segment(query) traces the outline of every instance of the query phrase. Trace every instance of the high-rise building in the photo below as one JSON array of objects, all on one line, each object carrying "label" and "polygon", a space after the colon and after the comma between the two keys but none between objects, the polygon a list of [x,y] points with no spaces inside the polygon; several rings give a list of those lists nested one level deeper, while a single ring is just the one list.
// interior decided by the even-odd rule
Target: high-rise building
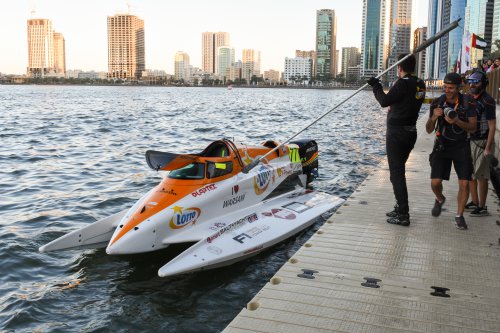
[{"label": "high-rise building", "polygon": [[[388,65],[389,67],[396,63],[399,55],[404,53],[406,54],[410,52],[411,40],[411,35],[412,0],[391,0],[389,42],[389,52]],[[393,81],[397,79],[397,68],[395,68],[389,72],[389,80]]]},{"label": "high-rise building", "polygon": [[59,33],[54,32],[54,68],[56,73],[59,73],[64,74],[66,70],[65,51],[65,41],[63,35]]},{"label": "high-rise building", "polygon": [[491,50],[491,46],[493,22],[493,18],[494,4],[493,0],[467,0],[467,5],[465,9],[465,13],[464,30],[468,31],[477,35],[483,38],[487,41],[487,45],[484,51],[485,54],[489,54]]},{"label": "high-rise building", "polygon": [[141,78],[142,73],[145,69],[145,40],[144,21],[136,16],[128,14],[117,14],[116,16],[107,16],[108,48],[108,77],[132,80],[137,80]]},{"label": "high-rise building", "polygon": [[500,40],[500,0],[494,0],[494,8],[492,22],[493,22],[492,27],[492,38],[491,36],[492,47],[491,52],[496,51],[497,49],[494,42],[497,40]]},{"label": "high-rise building", "polygon": [[[424,50],[415,55],[416,57],[416,62],[415,75],[419,77],[420,78],[424,78],[425,76],[425,68],[426,50]],[[415,49],[424,42],[427,38],[427,27],[423,27],[421,28],[417,28],[414,32],[414,38],[413,49]]]},{"label": "high-rise building", "polygon": [[175,55],[174,68],[174,76],[176,80],[180,80],[189,81],[188,73],[187,69],[188,69],[190,64],[190,60],[189,55],[185,52],[181,51],[177,51]]},{"label": "high-rise building", "polygon": [[309,51],[297,50],[295,52],[295,57],[307,58],[311,58],[313,62],[313,71],[312,73],[313,77],[316,77],[316,51],[312,50]]},{"label": "high-rise building", "polygon": [[316,78],[320,80],[325,79],[335,78],[337,73],[337,60],[336,45],[337,21],[334,10],[330,9],[317,10],[316,17],[316,59],[315,63],[316,69]]},{"label": "high-rise building", "polygon": [[230,46],[229,32],[203,32],[202,35],[202,70],[209,73],[218,73],[218,55],[217,51],[219,47],[224,46]]},{"label": "high-rise building", "polygon": [[224,78],[229,79],[229,75],[228,71],[235,60],[235,50],[232,48],[228,46],[220,46],[217,51],[218,55],[218,66],[217,66],[219,78],[223,80]]},{"label": "high-rise building", "polygon": [[362,29],[361,52],[361,66],[360,75],[363,77],[375,76],[384,71],[387,67],[387,60],[389,48],[389,44],[390,0],[363,0]]},{"label": "high-rise building", "polygon": [[347,77],[347,71],[348,67],[354,67],[360,64],[360,52],[358,48],[356,47],[343,47],[342,50],[341,69],[341,73],[345,76],[343,77]]},{"label": "high-rise building", "polygon": [[54,32],[51,20],[47,19],[29,19],[27,22],[28,44],[28,60],[27,75],[33,77],[42,77],[48,75],[55,75],[59,74],[64,77],[65,67],[65,60],[64,39],[62,34]]},{"label": "high-rise building", "polygon": [[[442,79],[449,72],[453,72],[461,49],[462,39],[464,31],[463,26],[460,25],[451,31],[433,44],[427,49],[426,64],[426,73],[424,78]],[[464,19],[466,0],[429,0],[428,37],[433,36],[444,28],[450,23],[460,18]]]},{"label": "high-rise building", "polygon": [[252,76],[260,76],[260,64],[261,60],[260,55],[260,51],[252,49],[243,49],[242,52],[242,70],[241,68],[242,78],[248,81],[251,80]]}]

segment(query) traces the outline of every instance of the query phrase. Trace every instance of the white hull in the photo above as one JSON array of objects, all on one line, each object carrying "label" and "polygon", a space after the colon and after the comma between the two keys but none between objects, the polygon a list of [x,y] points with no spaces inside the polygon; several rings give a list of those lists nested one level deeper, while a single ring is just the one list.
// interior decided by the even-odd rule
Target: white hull
[{"label": "white hull", "polygon": [[267,201],[253,207],[253,211],[218,230],[195,244],[162,267],[157,274],[162,277],[205,269],[209,269],[228,265],[256,254],[286,239],[311,225],[318,216],[342,204],[343,200],[337,197],[314,191],[300,190]]}]

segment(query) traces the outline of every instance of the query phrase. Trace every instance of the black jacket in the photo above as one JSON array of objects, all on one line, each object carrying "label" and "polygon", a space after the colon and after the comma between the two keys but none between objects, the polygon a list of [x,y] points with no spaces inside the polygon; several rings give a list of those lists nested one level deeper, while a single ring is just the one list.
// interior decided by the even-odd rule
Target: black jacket
[{"label": "black jacket", "polygon": [[374,85],[373,90],[375,97],[382,107],[390,107],[388,111],[387,120],[388,125],[399,126],[410,126],[415,125],[417,120],[420,109],[425,97],[425,83],[420,79],[407,73],[403,78],[398,79],[391,88],[387,94],[384,93],[382,86],[380,83]]}]

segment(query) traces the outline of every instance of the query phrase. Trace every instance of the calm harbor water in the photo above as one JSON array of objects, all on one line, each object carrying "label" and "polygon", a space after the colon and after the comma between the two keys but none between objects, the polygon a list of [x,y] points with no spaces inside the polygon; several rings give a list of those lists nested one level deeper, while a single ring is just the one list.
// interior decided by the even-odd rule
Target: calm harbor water
[{"label": "calm harbor water", "polygon": [[[96,250],[38,253],[38,247],[68,232],[128,207],[159,182],[161,176],[147,167],[143,156],[147,149],[175,152],[199,152],[212,140],[227,137],[236,141],[257,144],[267,139],[284,140],[352,93],[343,90],[249,89],[63,86],[0,86],[0,332],[124,332],[143,331],[184,332],[220,332],[254,295],[313,233],[324,221],[319,221],[311,228],[259,255],[226,268],[168,278],[159,278],[156,270],[181,251],[181,247],[135,256],[107,256],[103,250]],[[313,138],[318,142],[320,151],[320,177],[313,184],[316,189],[347,198],[384,156],[385,111],[379,107],[370,92],[362,92],[300,136]]]}]

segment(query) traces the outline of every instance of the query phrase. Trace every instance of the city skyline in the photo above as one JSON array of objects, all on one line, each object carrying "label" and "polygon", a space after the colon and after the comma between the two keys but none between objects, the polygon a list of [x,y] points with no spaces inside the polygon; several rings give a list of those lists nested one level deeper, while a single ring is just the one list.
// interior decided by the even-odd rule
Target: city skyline
[{"label": "city skyline", "polygon": [[[204,31],[226,31],[231,34],[231,47],[235,48],[238,59],[243,49],[260,49],[262,61],[261,70],[273,69],[283,71],[284,57],[292,57],[296,49],[314,49],[316,11],[320,9],[334,9],[339,22],[337,40],[337,49],[353,46],[360,47],[361,41],[361,22],[362,0],[348,3],[338,0],[323,1],[319,0],[307,4],[299,0],[294,0],[278,4],[255,0],[250,6],[222,0],[209,4],[199,0],[187,0],[181,3],[158,3],[151,0],[131,2],[130,13],[144,20],[145,28],[146,69],[162,69],[170,73],[174,72],[174,57],[179,50],[189,54],[192,66],[201,67],[201,36]],[[95,0],[68,3],[61,0],[21,0],[9,5],[4,1],[0,6],[0,21],[2,25],[0,32],[4,47],[0,55],[0,72],[7,74],[25,74],[27,65],[26,21],[32,17],[30,11],[36,10],[34,17],[50,19],[55,30],[63,34],[66,42],[66,69],[73,69],[107,71],[107,46],[106,17],[129,11],[124,1],[112,0],[101,3]],[[415,26],[422,26],[426,24],[427,8],[420,8],[416,13]]]}]

